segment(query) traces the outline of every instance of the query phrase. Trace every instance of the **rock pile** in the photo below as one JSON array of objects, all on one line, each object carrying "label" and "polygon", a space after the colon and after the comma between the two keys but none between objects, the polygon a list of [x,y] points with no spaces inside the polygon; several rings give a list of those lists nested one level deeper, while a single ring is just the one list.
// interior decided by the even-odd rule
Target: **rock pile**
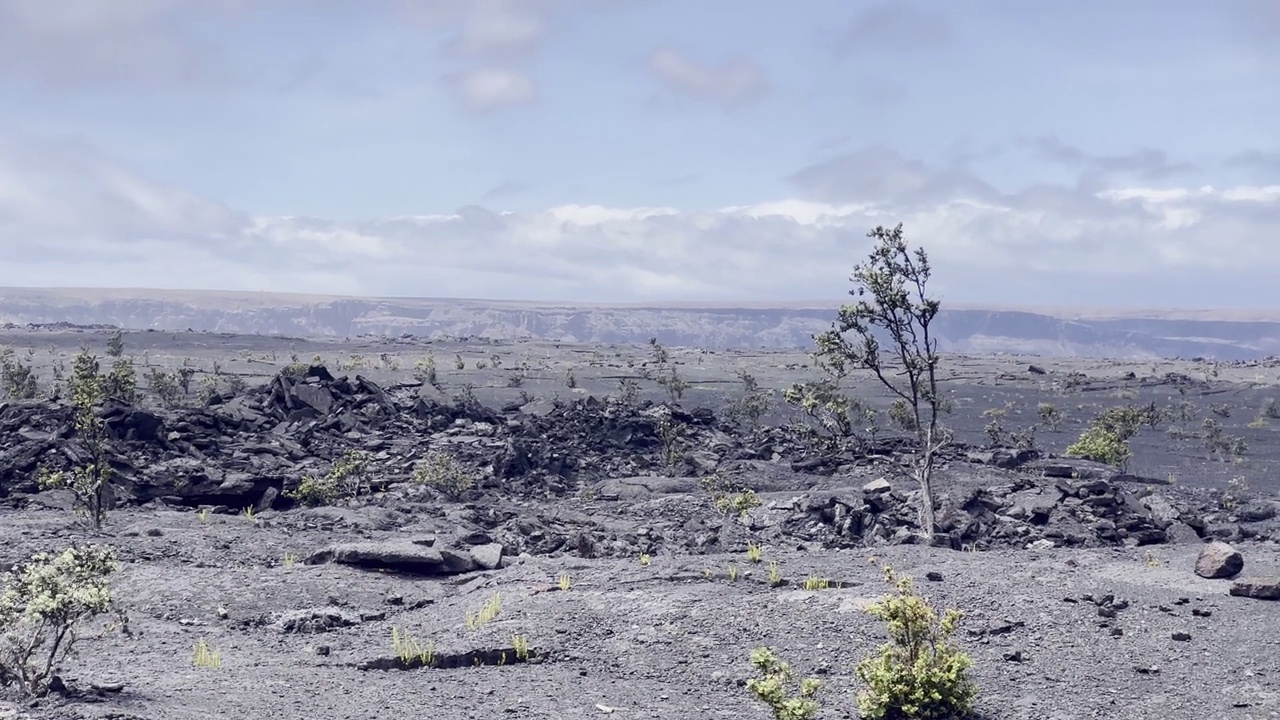
[{"label": "rock pile", "polygon": [[[893,439],[840,456],[815,452],[788,426],[743,432],[703,407],[694,411],[654,404],[630,405],[590,397],[570,402],[537,401],[496,411],[466,397],[451,397],[428,385],[384,389],[364,377],[335,377],[323,365],[277,375],[267,384],[235,397],[214,397],[203,407],[159,411],[109,402],[102,410],[111,438],[115,502],[267,509],[290,507],[289,493],[306,474],[321,474],[347,449],[366,451],[372,473],[389,492],[362,502],[399,503],[395,488],[430,449],[445,449],[483,478],[469,500],[550,497],[607,489],[597,503],[623,510],[660,496],[684,497],[689,503],[669,502],[643,533],[605,531],[606,524],[586,516],[554,528],[490,504],[471,504],[471,527],[477,532],[502,530],[521,551],[546,552],[569,547],[612,555],[672,543],[695,549],[733,542],[735,528],[744,525],[836,546],[919,542],[916,491],[901,462],[911,443]],[[955,548],[1138,545],[1209,538],[1278,537],[1273,504],[1245,503],[1227,509],[1192,491],[1151,493],[1148,482],[1094,463],[1040,457],[1036,451],[1000,449],[980,451],[958,446],[943,458],[945,476],[935,541]],[[38,491],[35,478],[38,467],[69,468],[82,460],[73,437],[71,408],[53,401],[0,404],[0,495],[16,503]],[[739,517],[718,513],[696,481],[712,474],[731,476],[740,489],[759,491],[767,501]],[[662,490],[659,483],[619,486],[618,480],[658,474],[681,480]],[[664,428],[681,426],[678,461],[671,466]],[[453,563],[491,564],[485,549],[472,549]],[[970,467],[997,474],[999,482],[965,482]],[[361,557],[357,549],[335,549],[327,561]],[[413,551],[434,561],[439,549],[418,547]],[[886,477],[867,485],[867,468]]]}]

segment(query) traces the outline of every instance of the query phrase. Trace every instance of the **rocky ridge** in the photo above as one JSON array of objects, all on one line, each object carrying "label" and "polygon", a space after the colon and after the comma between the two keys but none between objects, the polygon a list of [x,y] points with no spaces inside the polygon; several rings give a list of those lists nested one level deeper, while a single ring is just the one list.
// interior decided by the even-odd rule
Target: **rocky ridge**
[{"label": "rocky ridge", "polygon": [[[909,442],[892,437],[843,455],[816,452],[794,426],[742,429],[709,410],[650,403],[631,405],[590,397],[568,402],[535,401],[493,410],[466,396],[452,397],[429,385],[404,384],[385,389],[361,376],[335,376],[321,365],[280,373],[264,385],[234,397],[214,397],[204,407],[160,410],[109,402],[101,411],[113,440],[114,502],[239,513],[248,507],[266,522],[314,527],[371,523],[386,531],[424,514],[438,518],[438,532],[372,552],[367,548],[322,550],[312,560],[411,566],[426,574],[452,574],[498,565],[504,557],[572,551],[580,555],[625,557],[667,549],[710,554],[741,544],[744,535],[821,544],[829,548],[919,543],[915,489],[905,466]],[[952,446],[942,458],[937,544],[959,549],[1135,546],[1280,537],[1276,503],[1262,500],[1227,501],[1215,491],[1173,487],[1089,461],[1041,456],[1037,450]],[[0,497],[15,507],[48,501],[35,485],[36,470],[43,465],[56,469],[79,463],[69,407],[49,400],[0,404]],[[322,475],[348,449],[366,452],[374,492],[327,507],[299,509],[291,495],[305,475]],[[443,448],[480,478],[475,488],[451,503],[410,479],[415,465],[429,451]],[[685,426],[679,463],[664,463],[663,427]],[[531,512],[532,501],[575,496],[584,500],[578,511]],[[652,520],[637,527],[610,521],[621,512],[646,513]]]}]

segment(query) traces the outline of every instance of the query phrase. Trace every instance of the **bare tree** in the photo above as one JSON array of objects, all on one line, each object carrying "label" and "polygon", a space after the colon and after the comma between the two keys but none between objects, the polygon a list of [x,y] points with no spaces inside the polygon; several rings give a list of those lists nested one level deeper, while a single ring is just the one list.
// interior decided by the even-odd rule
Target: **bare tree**
[{"label": "bare tree", "polygon": [[[841,373],[847,368],[870,370],[897,399],[896,403],[906,412],[897,414],[904,428],[915,432],[919,444],[914,459],[914,475],[921,489],[920,525],[924,534],[931,537],[936,527],[932,475],[937,453],[950,441],[950,433],[939,424],[939,416],[945,409],[945,402],[938,392],[936,369],[939,361],[936,338],[931,335],[931,325],[939,310],[940,302],[925,295],[931,269],[924,249],[909,250],[900,223],[894,229],[877,227],[867,235],[876,242],[866,263],[856,265],[850,278],[855,287],[848,292],[858,301],[841,307],[833,328],[815,337],[818,362]],[[880,345],[883,337],[889,346]]]}]

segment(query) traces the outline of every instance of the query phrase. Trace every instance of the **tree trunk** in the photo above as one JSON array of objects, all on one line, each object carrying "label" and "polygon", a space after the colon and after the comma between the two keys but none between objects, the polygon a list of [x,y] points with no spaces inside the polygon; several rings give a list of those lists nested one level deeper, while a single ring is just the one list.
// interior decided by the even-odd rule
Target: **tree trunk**
[{"label": "tree trunk", "polygon": [[934,534],[936,521],[934,497],[932,485],[932,473],[934,461],[934,440],[932,430],[924,432],[924,445],[917,460],[916,476],[921,489],[920,508],[920,526],[926,539],[931,540]]}]

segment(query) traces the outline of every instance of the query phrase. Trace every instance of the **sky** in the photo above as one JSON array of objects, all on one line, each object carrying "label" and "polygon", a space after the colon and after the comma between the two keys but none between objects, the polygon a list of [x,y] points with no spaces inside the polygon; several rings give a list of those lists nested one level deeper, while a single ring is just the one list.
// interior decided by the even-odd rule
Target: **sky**
[{"label": "sky", "polygon": [[972,0],[0,0],[0,285],[201,289],[584,302],[783,302],[845,298],[851,269],[870,251],[869,230],[902,223],[907,240],[930,253],[933,291],[945,303],[1276,309],[1280,251],[1280,0],[1074,0],[1070,3]]}]

